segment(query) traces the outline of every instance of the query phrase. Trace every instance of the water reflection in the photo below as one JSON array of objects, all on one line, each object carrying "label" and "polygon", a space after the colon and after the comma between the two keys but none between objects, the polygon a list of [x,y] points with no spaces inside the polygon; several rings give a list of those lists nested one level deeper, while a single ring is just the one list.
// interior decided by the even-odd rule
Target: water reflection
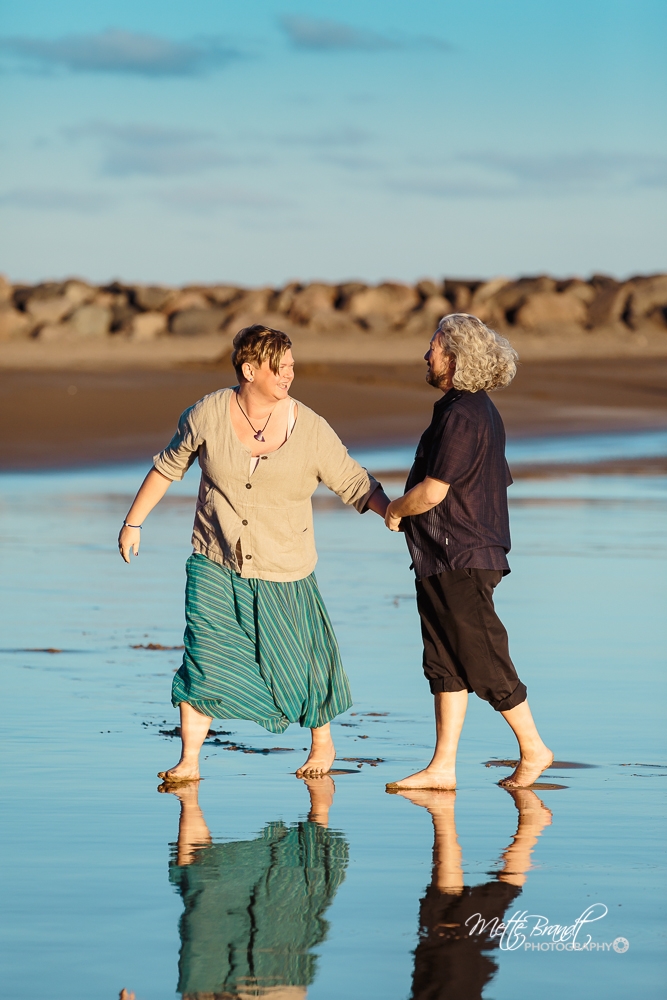
[{"label": "water reflection", "polygon": [[[411,1000],[479,1000],[498,967],[492,952],[499,947],[500,936],[491,936],[495,918],[499,924],[517,899],[526,880],[532,851],[544,827],[551,823],[552,814],[534,792],[528,789],[507,789],[518,809],[518,828],[510,844],[501,854],[501,867],[497,875],[488,882],[469,887],[464,886],[460,847],[456,830],[454,809],[456,792],[412,791],[398,793],[431,813],[434,835],[432,879],[420,904],[418,945],[415,951]],[[488,929],[486,933],[469,934],[470,925],[465,922],[475,914],[481,914]]]},{"label": "water reflection", "polygon": [[178,989],[184,1000],[246,1000],[263,996],[272,1000],[303,1000],[316,974],[316,957],[311,950],[325,939],[329,926],[323,916],[345,876],[349,852],[348,843],[340,832],[328,830],[328,815],[334,792],[332,778],[305,779],[312,803],[307,821],[287,826],[282,822],[268,823],[256,839],[214,844],[198,802],[198,784],[160,789],[178,796],[181,808],[178,840],[170,866],[170,879],[183,898],[184,910],[179,926],[181,942]]}]

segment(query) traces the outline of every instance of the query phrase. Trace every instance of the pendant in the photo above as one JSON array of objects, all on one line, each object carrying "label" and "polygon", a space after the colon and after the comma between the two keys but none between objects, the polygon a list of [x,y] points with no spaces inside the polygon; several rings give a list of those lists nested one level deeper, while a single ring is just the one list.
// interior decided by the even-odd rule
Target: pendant
[{"label": "pendant", "polygon": [[261,430],[259,431],[258,431],[254,434],[254,438],[259,442],[265,442],[265,439]]}]

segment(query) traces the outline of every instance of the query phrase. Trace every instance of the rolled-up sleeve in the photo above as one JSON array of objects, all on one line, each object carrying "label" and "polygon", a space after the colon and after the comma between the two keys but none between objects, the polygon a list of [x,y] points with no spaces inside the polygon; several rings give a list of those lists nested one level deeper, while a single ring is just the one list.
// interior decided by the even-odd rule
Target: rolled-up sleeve
[{"label": "rolled-up sleeve", "polygon": [[204,441],[197,428],[195,405],[185,410],[179,419],[177,431],[165,449],[153,458],[154,468],[168,479],[180,481],[197,457],[198,449]]},{"label": "rolled-up sleeve", "polygon": [[349,455],[348,451],[333,430],[324,419],[320,418],[318,429],[317,445],[318,473],[320,480],[331,490],[339,496],[344,503],[354,506],[361,514],[368,510],[368,503],[372,495],[381,485],[368,471]]}]

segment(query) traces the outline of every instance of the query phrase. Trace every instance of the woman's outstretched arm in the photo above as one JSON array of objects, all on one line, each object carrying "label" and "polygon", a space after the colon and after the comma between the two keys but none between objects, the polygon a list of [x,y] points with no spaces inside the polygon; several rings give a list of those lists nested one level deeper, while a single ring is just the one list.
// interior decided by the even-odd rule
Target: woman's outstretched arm
[{"label": "woman's outstretched arm", "polygon": [[163,475],[153,467],[145,478],[125,518],[126,523],[121,529],[118,540],[118,545],[120,553],[125,562],[129,564],[131,550],[136,557],[139,553],[141,531],[139,527],[147,516],[167,492],[172,480]]}]

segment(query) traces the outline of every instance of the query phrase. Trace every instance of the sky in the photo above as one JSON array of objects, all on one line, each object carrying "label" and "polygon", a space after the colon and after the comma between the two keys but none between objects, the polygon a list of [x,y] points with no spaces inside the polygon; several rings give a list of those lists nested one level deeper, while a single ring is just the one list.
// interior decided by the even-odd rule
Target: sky
[{"label": "sky", "polygon": [[422,277],[485,277],[545,273],[588,276],[600,272],[621,276],[667,270],[667,4],[662,0],[409,0],[243,0],[106,0],[23,0],[10,6],[5,0],[0,8],[0,227],[0,270],[14,280],[35,281],[74,275],[100,282],[121,280],[164,283],[223,282],[271,286],[290,280],[415,280]]}]

